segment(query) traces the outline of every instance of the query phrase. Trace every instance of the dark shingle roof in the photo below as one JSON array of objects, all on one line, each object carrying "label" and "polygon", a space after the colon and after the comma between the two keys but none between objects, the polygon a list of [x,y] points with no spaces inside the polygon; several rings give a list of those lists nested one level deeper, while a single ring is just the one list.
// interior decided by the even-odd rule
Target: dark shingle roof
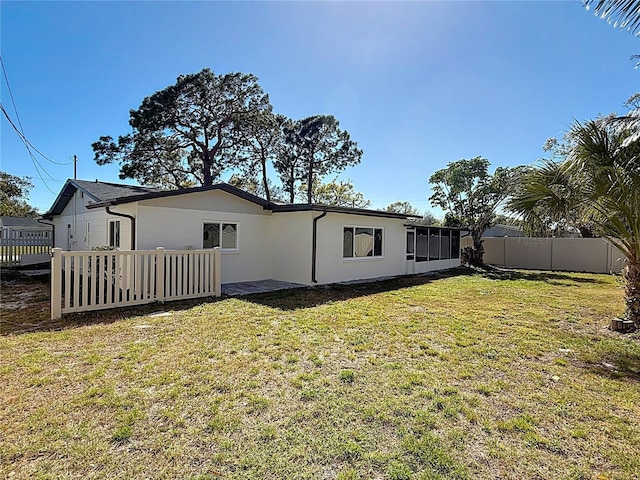
[{"label": "dark shingle roof", "polygon": [[374,210],[313,204],[277,204],[225,183],[220,183],[210,186],[204,186],[173,190],[161,190],[152,188],[99,182],[69,180],[49,211],[42,216],[49,219],[54,215],[59,215],[78,188],[91,198],[92,202],[86,207],[91,209],[158,198],[168,197],[214,190],[220,190],[248,201],[274,212],[317,211],[403,219],[411,218],[417,216]]},{"label": "dark shingle roof", "polygon": [[78,180],[74,180],[70,182],[74,182],[84,193],[94,198],[94,201],[103,201],[109,199],[121,197],[125,197],[161,191],[162,190],[156,188],[133,185],[128,185],[94,181]]},{"label": "dark shingle roof", "polygon": [[269,202],[262,198],[228,184],[224,183],[220,183],[210,186],[203,186],[180,189],[172,190],[157,190],[131,195],[117,196],[106,199],[101,202],[97,202],[87,208],[100,208],[105,206],[114,205],[158,198],[170,197],[192,193],[204,192],[214,190],[221,190],[266,208],[270,206]]},{"label": "dark shingle roof", "polygon": [[39,228],[43,227],[43,224],[39,223],[36,218],[28,217],[18,217],[0,216],[0,223],[5,227],[34,227]]},{"label": "dark shingle roof", "polygon": [[92,202],[102,202],[114,198],[123,198],[162,191],[156,188],[131,185],[118,184],[105,182],[68,179],[49,210],[42,217],[50,219],[53,215],[60,215],[75,193],[79,190],[89,197]]}]

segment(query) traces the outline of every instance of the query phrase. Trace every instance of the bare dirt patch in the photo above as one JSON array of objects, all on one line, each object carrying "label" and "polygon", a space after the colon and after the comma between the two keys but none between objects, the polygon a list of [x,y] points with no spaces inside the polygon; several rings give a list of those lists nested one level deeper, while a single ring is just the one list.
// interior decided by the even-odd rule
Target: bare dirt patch
[{"label": "bare dirt patch", "polygon": [[49,319],[50,303],[49,285],[47,280],[32,278],[16,273],[3,272],[3,276],[0,280],[0,333],[5,334],[11,332],[15,333],[34,330]]}]

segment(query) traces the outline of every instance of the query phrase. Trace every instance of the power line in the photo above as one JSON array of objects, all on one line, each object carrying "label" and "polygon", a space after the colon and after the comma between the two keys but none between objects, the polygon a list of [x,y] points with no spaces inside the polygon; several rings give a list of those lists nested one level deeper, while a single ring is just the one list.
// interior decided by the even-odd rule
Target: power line
[{"label": "power line", "polygon": [[9,118],[8,113],[3,109],[5,115],[9,120],[13,127],[20,136],[27,149],[31,148],[43,158],[52,163],[58,165],[70,165],[72,162],[63,163],[54,161],[48,157],[33,145],[26,137],[24,133],[24,129],[21,122],[10,84],[4,63],[1,54],[0,56],[0,64],[2,69],[5,82],[8,90],[19,127],[19,130]]},{"label": "power line", "polygon": [[44,158],[53,163],[63,164],[53,161],[47,157],[34,146],[25,136],[17,108],[2,57],[0,56],[0,64],[2,69],[5,82],[7,86],[18,123],[20,128],[17,127],[2,104],[0,102],[0,108],[8,121],[24,145],[31,159],[35,169],[39,177],[45,186],[51,193],[55,195],[55,193],[49,186],[42,174],[43,171],[52,180],[57,181],[39,162],[31,150],[31,147]]},{"label": "power line", "polygon": [[38,175],[46,187],[53,195],[57,194],[51,189],[42,175],[40,169],[46,173],[52,180],[57,181],[50,173],[46,171],[42,165],[38,161],[33,154],[29,147],[28,141],[24,135],[17,127],[10,117],[2,104],[0,102],[0,108],[7,120],[16,132],[18,136],[23,143],[30,157]]}]

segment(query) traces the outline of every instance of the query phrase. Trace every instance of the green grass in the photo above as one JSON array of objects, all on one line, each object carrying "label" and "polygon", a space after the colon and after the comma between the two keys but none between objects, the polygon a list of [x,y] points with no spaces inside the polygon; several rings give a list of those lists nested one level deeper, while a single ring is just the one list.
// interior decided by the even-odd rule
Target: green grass
[{"label": "green grass", "polygon": [[[640,342],[638,335],[619,336],[603,327],[624,308],[618,278],[601,275],[518,272],[484,275],[462,273],[439,278],[413,277],[375,284],[311,289],[200,303],[166,304],[170,316],[146,316],[159,306],[67,317],[61,322],[47,323],[45,309],[36,302],[29,308],[2,311],[3,334],[0,338],[0,478],[110,478],[270,479],[293,478],[362,479],[466,479],[479,478],[630,479],[640,477]],[[3,287],[3,303],[26,290],[13,283]]]}]

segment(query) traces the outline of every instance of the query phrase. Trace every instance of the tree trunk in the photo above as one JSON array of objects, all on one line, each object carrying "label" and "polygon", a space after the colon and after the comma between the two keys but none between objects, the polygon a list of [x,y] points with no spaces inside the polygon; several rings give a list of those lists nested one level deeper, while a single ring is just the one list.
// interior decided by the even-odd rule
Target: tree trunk
[{"label": "tree trunk", "polygon": [[484,252],[483,240],[481,239],[481,235],[476,232],[472,232],[473,245],[470,254],[469,260],[471,265],[478,266],[484,266],[483,258]]},{"label": "tree trunk", "polygon": [[313,180],[313,155],[311,155],[311,159],[309,162],[308,168],[307,189],[307,203],[310,204],[314,202],[312,202]]},{"label": "tree trunk", "polygon": [[291,168],[289,182],[289,186],[288,184],[289,191],[290,203],[293,204],[295,199],[295,168],[292,166]]},{"label": "tree trunk", "polygon": [[212,166],[211,157],[209,151],[205,151],[203,158],[203,186],[212,186],[212,179],[211,170]]},{"label": "tree trunk", "polygon": [[634,262],[628,261],[623,274],[625,282],[626,319],[633,321],[635,328],[640,329],[640,261],[636,261]]},{"label": "tree trunk", "polygon": [[592,229],[586,226],[579,225],[578,228],[581,234],[582,238],[595,238],[596,236],[592,230]]},{"label": "tree trunk", "polygon": [[268,182],[267,171],[266,158],[263,156],[261,160],[262,174],[262,180],[266,198],[266,199],[269,203],[271,200]]}]

